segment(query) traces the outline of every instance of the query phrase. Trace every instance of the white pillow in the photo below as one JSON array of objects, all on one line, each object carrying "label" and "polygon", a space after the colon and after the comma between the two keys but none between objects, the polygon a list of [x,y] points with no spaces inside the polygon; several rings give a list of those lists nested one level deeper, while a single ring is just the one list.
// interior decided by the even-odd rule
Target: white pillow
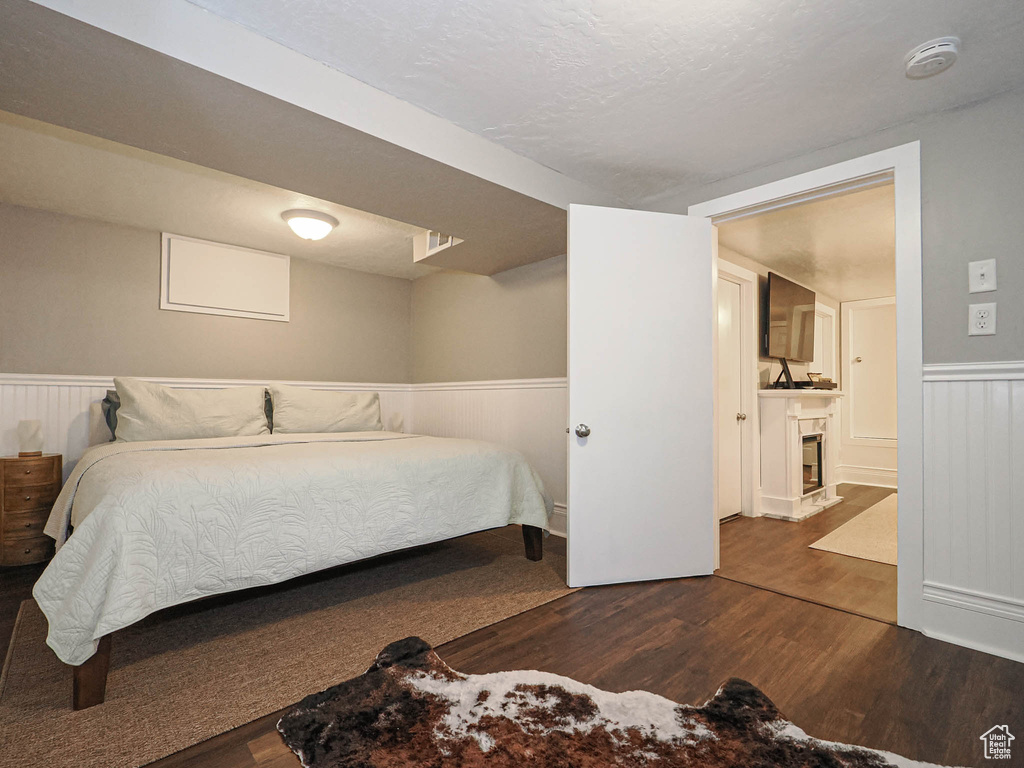
[{"label": "white pillow", "polygon": [[278,433],[325,433],[382,430],[378,392],[364,392],[354,393],[316,390],[284,385],[270,385],[273,413],[273,432]]},{"label": "white pillow", "polygon": [[158,384],[130,378],[114,378],[114,384],[120,399],[115,436],[118,441],[141,441],[263,435],[269,433],[264,406],[264,388],[260,386],[204,390],[173,389]]}]

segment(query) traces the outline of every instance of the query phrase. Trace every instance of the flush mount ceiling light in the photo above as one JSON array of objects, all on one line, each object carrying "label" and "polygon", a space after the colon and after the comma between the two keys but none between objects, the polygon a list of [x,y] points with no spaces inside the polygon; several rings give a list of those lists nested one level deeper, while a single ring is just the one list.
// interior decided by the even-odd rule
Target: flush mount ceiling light
[{"label": "flush mount ceiling light", "polygon": [[923,44],[912,50],[905,58],[906,77],[913,79],[921,79],[933,76],[950,68],[955,62],[958,56],[960,41],[957,37],[942,37]]},{"label": "flush mount ceiling light", "polygon": [[312,210],[302,209],[291,209],[280,214],[298,237],[308,240],[320,240],[327,236],[339,223],[337,219],[327,214]]}]

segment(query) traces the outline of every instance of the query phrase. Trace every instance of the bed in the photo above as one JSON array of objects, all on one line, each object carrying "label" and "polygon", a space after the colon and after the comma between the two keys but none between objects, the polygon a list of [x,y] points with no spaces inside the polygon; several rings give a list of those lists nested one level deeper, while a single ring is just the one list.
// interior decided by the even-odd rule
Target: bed
[{"label": "bed", "polygon": [[522,524],[527,558],[540,560],[542,531],[547,528],[552,506],[535,471],[518,452],[488,443],[378,431],[322,434],[267,434],[252,436],[105,443],[88,449],[75,467],[56,502],[45,529],[57,542],[57,552],[32,591],[49,624],[47,643],[62,661],[75,667],[74,707],[79,709],[103,702],[111,634],[161,609],[218,594],[281,582],[301,575],[403,549],[511,524]]}]

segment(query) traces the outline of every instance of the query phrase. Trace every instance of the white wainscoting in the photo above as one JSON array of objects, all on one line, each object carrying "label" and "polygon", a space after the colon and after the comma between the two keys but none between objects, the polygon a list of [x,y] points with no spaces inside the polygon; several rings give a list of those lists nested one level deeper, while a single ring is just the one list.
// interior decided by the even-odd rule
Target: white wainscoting
[{"label": "white wainscoting", "polygon": [[558,378],[479,382],[461,382],[411,385],[411,419],[407,431],[422,434],[483,440],[513,447],[521,452],[540,475],[548,492],[556,502],[555,514],[551,522],[552,532],[564,536],[566,529],[566,476],[567,449],[566,432],[567,416],[566,379]]},{"label": "white wainscoting", "polygon": [[[541,476],[556,505],[551,531],[564,536],[566,509],[566,382],[565,378],[430,384],[401,384],[293,381],[280,383],[338,391],[379,391],[385,429],[440,436],[485,440],[510,446],[522,452]],[[89,405],[100,401],[113,385],[112,377],[17,374],[0,374],[0,454],[11,455],[17,452],[16,426],[20,419],[40,419],[44,428],[44,451],[64,454],[65,478],[89,444]],[[245,380],[164,379],[148,378],[168,386],[195,389],[270,383]]]},{"label": "white wainscoting", "polygon": [[927,365],[924,371],[924,452],[923,629],[928,635],[1024,662],[1024,362],[989,364]]},{"label": "white wainscoting", "polygon": [[[113,385],[113,377],[19,374],[0,374],[0,453],[11,455],[17,452],[16,425],[21,419],[37,419],[42,422],[44,435],[44,451],[64,454],[65,478],[89,444],[89,410],[92,403],[99,402]],[[382,418],[386,429],[400,430],[410,417],[411,393],[408,385],[292,381],[283,383],[313,388],[343,391],[380,391]],[[204,389],[267,383],[246,380],[180,379],[146,378],[173,388]]]}]

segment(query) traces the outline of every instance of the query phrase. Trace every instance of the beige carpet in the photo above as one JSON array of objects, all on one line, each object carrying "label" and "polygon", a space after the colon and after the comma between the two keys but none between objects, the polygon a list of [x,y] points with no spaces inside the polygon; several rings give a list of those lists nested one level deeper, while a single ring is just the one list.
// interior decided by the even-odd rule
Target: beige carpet
[{"label": "beige carpet", "polygon": [[811,548],[892,565],[897,565],[897,494],[893,493],[881,501],[862,512],[837,529],[810,545]]},{"label": "beige carpet", "polygon": [[45,645],[46,621],[33,600],[22,603],[0,686],[0,766],[86,767],[139,766],[293,703],[304,696],[364,672],[385,644],[415,634],[435,646],[567,594],[564,557],[548,552],[540,563],[525,560],[521,538],[486,532],[430,546],[250,594],[170,609],[115,635],[105,704],[79,712],[71,711],[71,673]]}]

